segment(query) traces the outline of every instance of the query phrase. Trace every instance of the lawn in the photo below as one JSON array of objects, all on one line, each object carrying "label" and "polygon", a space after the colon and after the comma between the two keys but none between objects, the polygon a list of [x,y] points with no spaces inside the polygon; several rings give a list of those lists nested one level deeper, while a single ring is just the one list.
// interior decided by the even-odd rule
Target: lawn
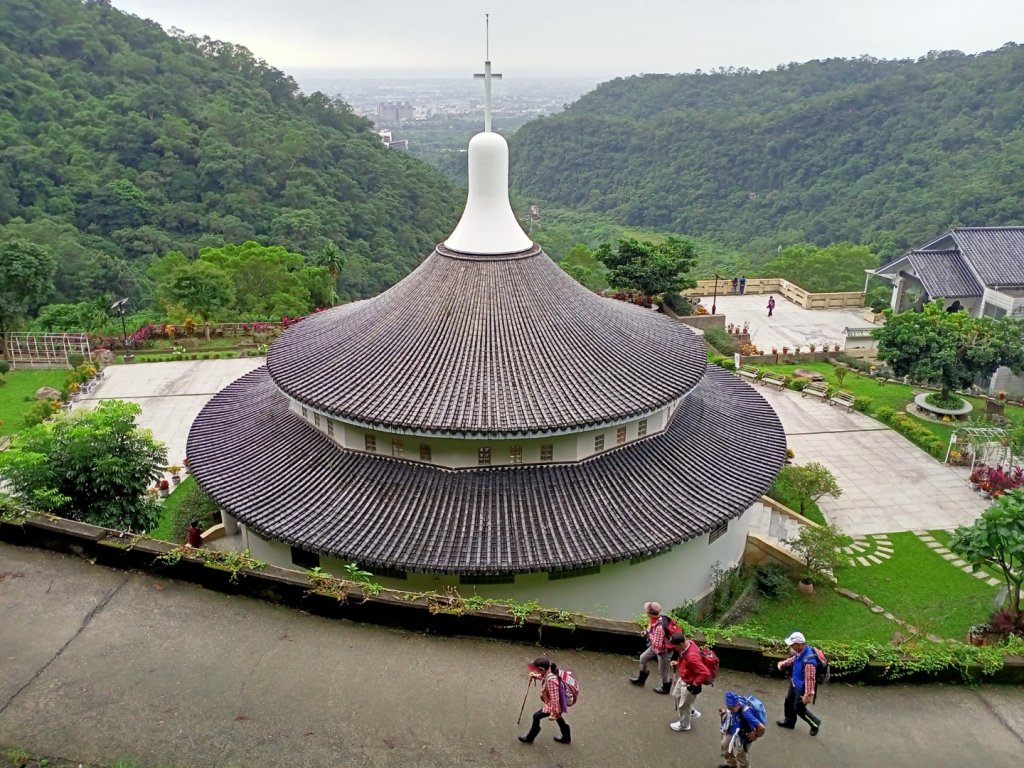
[{"label": "lawn", "polygon": [[869,608],[863,604],[840,596],[829,587],[819,586],[814,594],[806,595],[794,590],[790,596],[781,600],[762,600],[756,611],[747,618],[746,623],[757,625],[768,635],[781,639],[798,629],[814,641],[826,640],[839,641],[858,641],[888,643],[894,633],[901,629],[898,625],[870,612]]},{"label": "lawn", "polygon": [[985,621],[995,609],[995,599],[999,590],[953,566],[929,548],[912,532],[888,534],[894,550],[893,558],[869,567],[845,567],[836,574],[840,585],[864,595],[898,617],[927,632],[946,638],[962,640],[970,625]]},{"label": "lawn", "polygon": [[[947,548],[950,548],[950,543],[953,537],[952,532],[944,530],[933,530],[928,532],[939,542]],[[985,565],[981,568],[991,576],[1001,580],[1004,578],[1002,572],[994,566],[989,565]]]},{"label": "lawn", "polygon": [[190,475],[183,478],[182,482],[175,488],[163,502],[160,520],[157,526],[146,534],[153,538],[176,543],[184,543],[180,541],[174,542],[172,531],[172,526],[177,510],[187,493],[188,489],[196,485],[196,480]]},{"label": "lawn", "polygon": [[0,386],[0,435],[11,435],[21,430],[24,426],[24,417],[34,401],[35,392],[41,387],[48,386],[60,390],[68,379],[70,371],[65,369],[41,369],[31,370],[19,369],[10,371],[5,375],[6,383]]}]

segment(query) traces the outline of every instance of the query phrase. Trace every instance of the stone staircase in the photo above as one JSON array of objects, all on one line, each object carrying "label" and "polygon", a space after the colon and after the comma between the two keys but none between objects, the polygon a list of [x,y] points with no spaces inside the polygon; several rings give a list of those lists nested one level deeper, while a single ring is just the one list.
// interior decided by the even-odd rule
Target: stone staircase
[{"label": "stone staircase", "polygon": [[795,536],[800,526],[799,522],[781,512],[773,506],[759,499],[750,509],[752,516],[749,532],[760,537],[776,548],[792,556],[797,557],[790,547],[782,540]]}]

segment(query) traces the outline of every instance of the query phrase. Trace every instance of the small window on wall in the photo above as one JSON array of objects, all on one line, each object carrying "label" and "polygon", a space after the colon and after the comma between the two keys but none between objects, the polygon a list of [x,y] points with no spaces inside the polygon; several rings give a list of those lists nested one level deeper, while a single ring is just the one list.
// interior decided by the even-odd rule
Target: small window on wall
[{"label": "small window on wall", "polygon": [[392,439],[392,455],[395,457],[402,457],[404,454],[404,443],[403,439],[399,438]]},{"label": "small window on wall", "polygon": [[365,444],[365,450],[368,452],[376,452],[376,440],[375,436],[370,434],[366,434],[364,438]]},{"label": "small window on wall", "polygon": [[621,426],[617,428],[616,437],[616,443],[619,445],[624,444],[626,440],[626,426]]},{"label": "small window on wall", "polygon": [[317,428],[321,428],[321,415],[318,413],[314,413],[314,423]]},{"label": "small window on wall", "polygon": [[491,465],[491,449],[488,447],[483,447],[478,449],[478,465]]},{"label": "small window on wall", "polygon": [[421,461],[430,462],[432,461],[432,449],[430,445],[425,443],[420,443],[419,448],[419,455]]},{"label": "small window on wall", "polygon": [[304,568],[314,568],[320,566],[320,557],[318,553],[311,552],[292,546],[291,549],[291,560],[294,565]]},{"label": "small window on wall", "polygon": [[648,421],[646,418],[640,420],[637,427],[638,433],[638,437],[642,437],[647,434],[648,426]]},{"label": "small window on wall", "polygon": [[540,449],[540,460],[543,462],[549,462],[553,461],[553,444],[541,444]]},{"label": "small window on wall", "polygon": [[709,539],[708,541],[709,545],[725,534],[728,529],[728,520],[719,526],[713,529],[709,533]]},{"label": "small window on wall", "polygon": [[327,435],[333,438],[335,435],[335,429],[333,420],[329,419],[327,421]]},{"label": "small window on wall", "polygon": [[594,448],[595,452],[599,452],[604,450],[605,444],[605,439],[603,434],[595,436],[594,441]]},{"label": "small window on wall", "polygon": [[302,416],[304,420],[308,420],[308,410],[307,408],[303,406],[301,410]]},{"label": "small window on wall", "polygon": [[511,464],[522,464],[522,445],[512,445],[510,448],[509,460]]}]

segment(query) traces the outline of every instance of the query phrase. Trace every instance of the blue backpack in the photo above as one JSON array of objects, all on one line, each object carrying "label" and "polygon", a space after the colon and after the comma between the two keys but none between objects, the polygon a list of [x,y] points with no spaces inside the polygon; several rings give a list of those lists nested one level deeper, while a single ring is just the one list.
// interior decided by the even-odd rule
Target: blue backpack
[{"label": "blue backpack", "polygon": [[756,720],[764,726],[768,726],[768,718],[765,706],[759,698],[753,695],[741,698],[744,709],[749,709],[754,716]]}]

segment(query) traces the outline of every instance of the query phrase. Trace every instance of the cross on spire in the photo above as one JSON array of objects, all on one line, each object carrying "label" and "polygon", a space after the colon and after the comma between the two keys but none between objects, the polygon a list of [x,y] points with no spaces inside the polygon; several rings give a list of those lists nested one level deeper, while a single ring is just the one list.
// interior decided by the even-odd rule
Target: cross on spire
[{"label": "cross on spire", "polygon": [[485,14],[486,34],[486,45],[484,73],[474,74],[474,79],[484,79],[484,132],[491,132],[491,79],[501,79],[503,75],[491,72],[491,62],[489,59],[489,13]]}]

